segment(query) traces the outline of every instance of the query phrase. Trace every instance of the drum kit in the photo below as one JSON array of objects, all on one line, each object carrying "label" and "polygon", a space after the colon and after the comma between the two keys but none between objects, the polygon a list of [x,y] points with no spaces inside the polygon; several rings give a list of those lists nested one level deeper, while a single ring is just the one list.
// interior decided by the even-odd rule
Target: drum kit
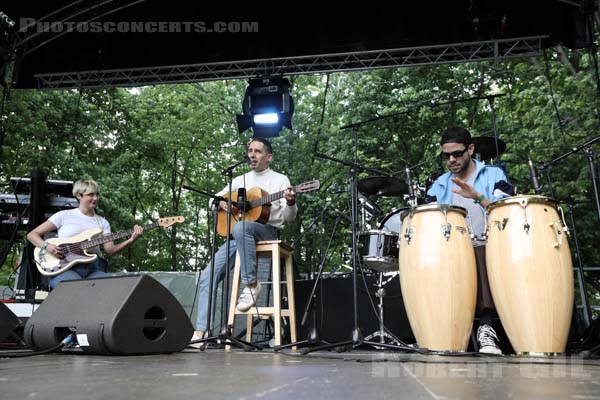
[{"label": "drum kit", "polygon": [[[471,335],[477,300],[477,275],[472,232],[465,208],[447,204],[419,204],[425,190],[412,183],[407,169],[407,181],[391,176],[371,176],[358,181],[362,222],[357,239],[360,267],[380,274],[378,287],[380,330],[367,337],[379,336],[381,344],[391,337],[384,331],[383,320],[384,275],[399,274],[403,299],[409,321],[419,347],[437,351],[466,352]],[[489,284],[499,317],[516,354],[559,354],[565,351],[573,309],[574,289],[571,256],[566,236],[567,228],[559,204],[552,199],[539,195],[518,195],[492,202],[486,209],[486,261]],[[406,197],[409,205],[384,213],[368,196]],[[501,141],[480,138],[475,149],[484,159],[504,151],[507,146]],[[370,229],[366,222],[365,214],[377,221],[375,229]]]}]

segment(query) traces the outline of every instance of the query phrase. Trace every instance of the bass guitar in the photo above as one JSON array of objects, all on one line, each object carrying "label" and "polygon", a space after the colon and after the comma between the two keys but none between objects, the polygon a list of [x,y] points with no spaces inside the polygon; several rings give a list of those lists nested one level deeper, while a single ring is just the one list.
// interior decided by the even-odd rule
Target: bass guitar
[{"label": "bass guitar", "polygon": [[[280,199],[284,196],[285,190],[270,194],[258,187],[254,187],[246,191],[247,206],[245,212],[241,213],[238,208],[232,206],[231,219],[231,230],[235,223],[241,221],[245,221],[265,223],[268,221],[270,214],[270,207],[272,202]],[[320,183],[317,179],[291,187],[295,193],[305,193],[315,191],[320,188]],[[217,216],[217,231],[219,235],[225,237],[227,233],[227,212],[219,208]],[[238,192],[232,192],[231,197],[231,202],[237,202],[238,196]],[[227,199],[227,194],[223,196]]]},{"label": "bass guitar", "polygon": [[[90,263],[96,260],[99,256],[95,253],[89,253],[88,250],[108,242],[121,238],[129,236],[133,233],[133,229],[119,232],[102,235],[102,229],[100,228],[86,230],[79,234],[68,238],[52,238],[47,240],[48,244],[53,244],[61,248],[64,258],[58,258],[39,247],[34,248],[34,258],[38,269],[41,274],[47,276],[54,276],[66,271],[77,264],[84,263]],[[182,216],[177,216],[173,217],[161,218],[154,222],[143,226],[144,231],[159,226],[165,228],[177,223],[183,223],[186,219]]]}]

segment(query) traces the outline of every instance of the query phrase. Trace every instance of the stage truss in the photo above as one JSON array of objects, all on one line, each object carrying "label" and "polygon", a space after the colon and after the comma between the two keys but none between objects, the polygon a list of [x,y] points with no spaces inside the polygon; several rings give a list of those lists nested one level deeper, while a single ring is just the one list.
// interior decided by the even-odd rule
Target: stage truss
[{"label": "stage truss", "polygon": [[388,68],[489,61],[496,62],[507,59],[539,56],[542,52],[542,40],[548,36],[532,36],[518,38],[440,45],[318,55],[208,63],[137,68],[38,74],[34,75],[40,89],[133,87],[171,83],[184,83],[236,79],[245,79],[268,75],[286,75],[315,74],[348,71],[361,71]]}]

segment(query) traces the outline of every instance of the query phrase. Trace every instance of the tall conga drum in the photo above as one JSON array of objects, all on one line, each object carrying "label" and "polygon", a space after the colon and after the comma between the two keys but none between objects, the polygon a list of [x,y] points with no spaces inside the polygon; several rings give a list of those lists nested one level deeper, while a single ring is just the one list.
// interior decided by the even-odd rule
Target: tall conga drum
[{"label": "tall conga drum", "polygon": [[574,296],[574,288],[571,256],[564,227],[564,222],[559,216],[556,202],[544,196],[521,195],[507,198],[492,203],[487,207],[488,221],[488,239],[486,249],[487,272],[492,296],[502,324],[513,347],[517,354],[553,354],[565,352],[572,315]]},{"label": "tall conga drum", "polygon": [[417,206],[403,216],[400,237],[400,281],[403,299],[410,325],[419,346],[438,351],[465,351],[468,345],[475,311],[477,291],[477,281],[474,251],[465,219],[466,209],[456,206],[439,204]]}]

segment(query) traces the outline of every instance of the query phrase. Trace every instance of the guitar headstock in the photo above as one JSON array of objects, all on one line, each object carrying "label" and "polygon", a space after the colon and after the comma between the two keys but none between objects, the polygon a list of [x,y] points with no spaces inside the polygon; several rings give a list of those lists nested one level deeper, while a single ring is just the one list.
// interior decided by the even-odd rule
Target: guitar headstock
[{"label": "guitar headstock", "polygon": [[296,186],[295,188],[295,192],[300,193],[305,193],[318,190],[320,187],[320,181],[318,180],[314,180],[308,182],[302,183]]},{"label": "guitar headstock", "polygon": [[164,228],[169,227],[176,223],[183,223],[186,219],[182,216],[173,216],[175,217],[171,217],[159,218],[157,222],[158,225]]}]

